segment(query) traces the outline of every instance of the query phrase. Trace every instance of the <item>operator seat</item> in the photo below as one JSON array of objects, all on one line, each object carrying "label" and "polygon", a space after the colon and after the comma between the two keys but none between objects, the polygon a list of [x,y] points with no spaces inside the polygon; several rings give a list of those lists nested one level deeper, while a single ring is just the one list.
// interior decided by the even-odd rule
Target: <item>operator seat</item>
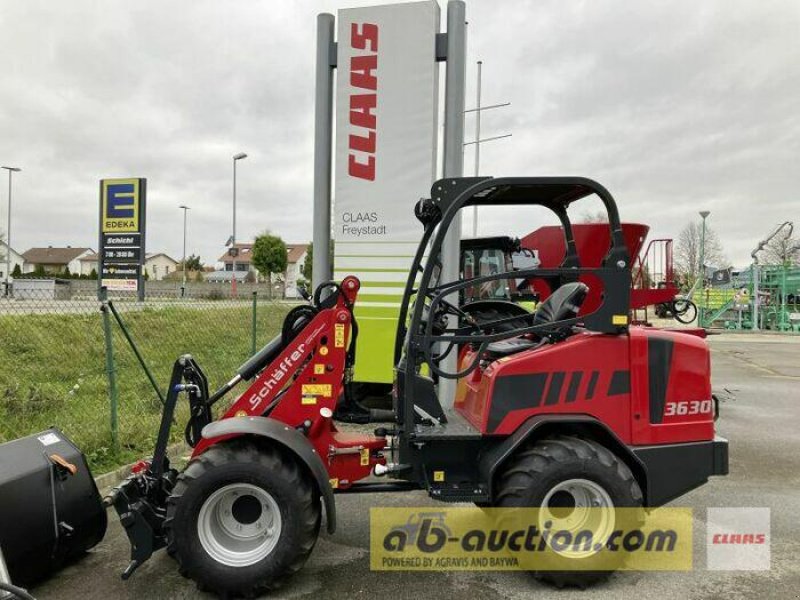
[{"label": "operator seat", "polygon": [[[573,282],[562,285],[537,307],[533,321],[534,325],[545,325],[549,323],[554,323],[577,316],[581,306],[589,291],[589,287],[581,282]],[[502,357],[511,355],[537,346],[540,342],[528,339],[522,336],[491,343],[487,347],[486,353],[491,361]]]},{"label": "operator seat", "polygon": [[543,302],[537,308],[534,318],[534,325],[541,325],[549,323],[554,323],[563,320],[573,318],[577,315],[583,302],[588,294],[589,288],[585,283],[579,282],[573,282],[562,285],[558,288]]}]

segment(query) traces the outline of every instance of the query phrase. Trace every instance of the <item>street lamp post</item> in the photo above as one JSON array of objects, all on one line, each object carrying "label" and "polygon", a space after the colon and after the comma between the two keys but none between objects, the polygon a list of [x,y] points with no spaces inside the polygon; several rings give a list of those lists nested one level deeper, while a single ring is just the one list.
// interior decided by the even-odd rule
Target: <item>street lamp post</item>
[{"label": "street lamp post", "polygon": [[183,210],[183,256],[182,260],[183,270],[183,278],[181,294],[183,297],[185,294],[185,290],[187,283],[187,275],[186,252],[187,228],[187,213],[190,208],[185,205],[180,205],[179,208]]},{"label": "street lamp post", "polygon": [[12,195],[12,172],[21,172],[21,168],[6,166],[0,167],[8,171],[8,196],[7,219],[6,246],[7,246],[6,257],[6,263],[4,287],[4,294],[9,297],[10,294],[10,286],[9,282],[10,272],[11,238],[11,217]]},{"label": "street lamp post", "polygon": [[239,153],[233,156],[233,219],[232,228],[231,247],[230,251],[232,255],[232,296],[236,297],[237,293],[237,282],[236,277],[237,257],[238,251],[236,248],[236,187],[237,161],[247,158],[247,153]]},{"label": "street lamp post", "polygon": [[[705,210],[698,212],[702,218],[700,261],[701,293],[705,294],[705,246],[706,224],[706,218],[710,215],[710,211]],[[701,326],[703,325],[704,312],[706,301],[706,297],[703,298],[703,303],[699,308],[699,322]]]},{"label": "street lamp post", "polygon": [[[475,177],[479,176],[480,154],[480,139],[481,117],[481,96],[482,74],[482,61],[477,61],[476,112],[475,143],[475,153],[474,158],[475,162],[474,173]],[[477,229],[478,209],[476,204],[473,208],[473,238],[477,237]]]}]

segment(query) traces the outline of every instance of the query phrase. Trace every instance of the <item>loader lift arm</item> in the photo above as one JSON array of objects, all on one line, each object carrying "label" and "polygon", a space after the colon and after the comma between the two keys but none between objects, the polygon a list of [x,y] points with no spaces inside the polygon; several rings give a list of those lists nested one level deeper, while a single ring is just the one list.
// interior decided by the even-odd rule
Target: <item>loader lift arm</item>
[{"label": "loader lift arm", "polygon": [[[136,463],[130,476],[104,499],[104,504],[115,508],[131,544],[131,560],[122,577],[126,579],[157,550],[166,546],[168,542],[164,526],[167,515],[167,503],[178,476],[178,470],[172,467],[167,452],[179,394],[186,393],[189,401],[190,415],[183,436],[196,457],[215,444],[238,436],[258,436],[272,440],[293,452],[312,474],[326,507],[329,531],[335,527],[335,506],[325,466],[320,459],[327,451],[308,457],[296,451],[297,443],[286,436],[309,437],[316,420],[315,432],[324,431],[327,412],[320,410],[317,418],[306,418],[288,428],[282,423],[279,431],[270,424],[276,421],[268,417],[284,402],[300,402],[308,386],[297,384],[301,374],[307,380],[311,371],[310,360],[318,350],[328,359],[321,374],[316,369],[311,379],[323,381],[333,406],[346,380],[355,356],[355,338],[353,325],[349,347],[345,342],[345,325],[351,322],[353,305],[359,286],[357,278],[348,278],[340,284],[329,282],[317,287],[312,304],[297,306],[288,313],[281,332],[240,367],[235,376],[210,395],[207,377],[200,366],[190,354],[183,355],[174,362],[152,458]],[[235,401],[215,423],[211,408],[243,381],[251,382],[250,388]],[[336,349],[335,353],[328,350],[330,346]]]}]

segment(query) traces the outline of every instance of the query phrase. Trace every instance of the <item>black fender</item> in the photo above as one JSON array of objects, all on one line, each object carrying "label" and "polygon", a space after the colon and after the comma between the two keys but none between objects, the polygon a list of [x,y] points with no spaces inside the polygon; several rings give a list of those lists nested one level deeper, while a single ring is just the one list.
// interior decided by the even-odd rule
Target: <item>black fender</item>
[{"label": "black fender", "polygon": [[528,419],[512,434],[482,454],[479,460],[479,472],[482,481],[487,483],[490,497],[494,499],[494,485],[497,472],[515,453],[522,445],[531,440],[555,434],[578,435],[589,437],[602,444],[624,461],[631,470],[641,488],[646,500],[652,495],[648,485],[647,468],[640,458],[602,422],[588,415],[574,414],[550,414],[548,415],[536,415]]},{"label": "black fender", "polygon": [[297,457],[298,461],[305,466],[315,481],[322,497],[325,508],[327,527],[327,531],[331,534],[335,532],[336,526],[336,510],[333,490],[330,484],[329,476],[323,461],[313,446],[302,433],[280,421],[265,417],[233,417],[215,421],[202,429],[202,438],[211,439],[226,436],[253,435],[270,440],[280,445]]}]

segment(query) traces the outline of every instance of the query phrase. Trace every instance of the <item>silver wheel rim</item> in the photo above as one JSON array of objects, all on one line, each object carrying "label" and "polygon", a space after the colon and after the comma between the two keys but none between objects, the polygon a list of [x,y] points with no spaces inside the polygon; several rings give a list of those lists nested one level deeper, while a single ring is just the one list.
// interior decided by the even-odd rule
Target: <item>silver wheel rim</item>
[{"label": "silver wheel rim", "polygon": [[604,488],[595,482],[587,479],[570,479],[557,484],[547,494],[541,503],[540,528],[544,528],[547,521],[552,522],[549,528],[551,532],[566,531],[575,536],[580,532],[588,530],[592,532],[592,545],[587,549],[583,543],[576,547],[571,546],[567,548],[554,547],[552,534],[548,544],[553,551],[562,556],[573,558],[585,558],[597,554],[603,547],[614,529],[616,521],[613,502]]},{"label": "silver wheel rim", "polygon": [[273,551],[280,537],[282,526],[280,510],[274,498],[262,488],[246,483],[234,483],[217,490],[208,497],[200,509],[197,526],[200,543],[208,555],[221,564],[234,567],[245,567],[258,563]]}]

